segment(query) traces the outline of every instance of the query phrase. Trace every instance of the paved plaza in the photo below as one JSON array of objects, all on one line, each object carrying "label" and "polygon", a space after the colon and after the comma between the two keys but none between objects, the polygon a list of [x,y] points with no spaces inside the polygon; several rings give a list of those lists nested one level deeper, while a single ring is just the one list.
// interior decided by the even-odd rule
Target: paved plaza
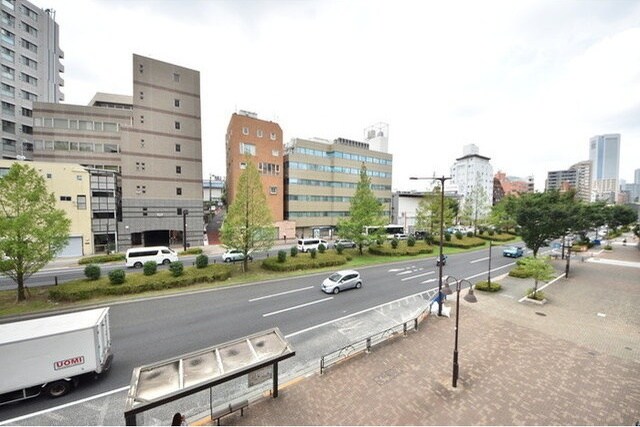
[{"label": "paved plaza", "polygon": [[[533,281],[504,277],[499,280],[504,289],[494,294],[477,292],[479,303],[470,304],[461,299],[459,338],[460,376],[456,390],[451,386],[455,319],[455,300],[452,295],[446,303],[454,309],[452,318],[431,316],[420,325],[420,330],[377,347],[370,354],[362,354],[329,368],[324,375],[315,374],[281,388],[278,399],[266,398],[251,404],[242,417],[235,413],[222,419],[222,425],[634,425],[640,417],[640,251],[635,246],[616,244],[613,251],[579,255],[572,259],[569,279],[562,278],[543,289],[549,301],[543,305],[519,301]],[[564,272],[565,261],[552,261],[558,273]],[[205,417],[197,424],[212,424]]]}]

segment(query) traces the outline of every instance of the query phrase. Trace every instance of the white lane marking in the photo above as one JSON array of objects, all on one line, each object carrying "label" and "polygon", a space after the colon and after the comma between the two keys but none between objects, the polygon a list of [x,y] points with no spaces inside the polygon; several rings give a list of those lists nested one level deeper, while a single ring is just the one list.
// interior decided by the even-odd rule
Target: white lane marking
[{"label": "white lane marking", "polygon": [[283,292],[255,298],[248,300],[250,302],[258,301],[261,300],[274,297],[283,295],[297,292],[305,290],[311,289],[315,286],[311,286],[303,288],[302,288]]},{"label": "white lane marking", "polygon": [[477,260],[470,261],[470,265],[471,264],[475,263],[489,260],[489,257],[484,257],[486,258],[475,259]]},{"label": "white lane marking", "polygon": [[405,269],[401,269],[395,268],[393,269],[389,269],[388,272],[393,272],[402,271]]},{"label": "white lane marking", "polygon": [[397,274],[399,275],[404,275],[413,273],[413,270],[407,270],[409,271],[404,271]]},{"label": "white lane marking", "polygon": [[413,279],[424,276],[432,274],[435,274],[435,271],[431,271],[424,273],[413,276],[407,277],[400,280],[403,281],[404,281]]},{"label": "white lane marking", "polygon": [[422,282],[419,284],[424,284],[434,282],[439,279],[432,278],[434,279],[429,279]]},{"label": "white lane marking", "polygon": [[284,312],[285,312],[312,305],[323,302],[333,299],[333,297],[328,297],[323,299],[295,306],[265,314],[261,315],[264,317],[267,317]]},{"label": "white lane marking", "polygon": [[129,385],[123,387],[109,391],[93,396],[88,397],[77,401],[71,402],[55,407],[50,408],[40,411],[18,417],[0,422],[0,425],[11,425],[17,422],[40,415],[55,411],[93,400],[100,398],[123,391],[127,390],[129,389]]}]

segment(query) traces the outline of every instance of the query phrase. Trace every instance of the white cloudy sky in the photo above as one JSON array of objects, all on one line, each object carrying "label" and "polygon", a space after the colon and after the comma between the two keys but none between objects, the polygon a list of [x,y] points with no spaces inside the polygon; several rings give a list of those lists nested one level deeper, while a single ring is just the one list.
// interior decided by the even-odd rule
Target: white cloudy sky
[{"label": "white cloudy sky", "polygon": [[96,91],[131,95],[132,53],[136,53],[201,71],[203,176],[225,174],[224,137],[231,113],[240,109],[257,112],[260,118],[280,122],[286,142],[294,137],[310,137],[363,139],[364,128],[378,122],[389,123],[389,150],[394,154],[393,189],[425,188],[426,182],[408,181],[409,176],[447,175],[454,160],[462,154],[462,146],[474,142],[480,149],[480,154],[491,158],[492,168],[517,176],[534,175],[539,191],[549,170],[564,169],[588,157],[588,138],[596,134],[622,133],[620,177],[632,183],[634,170],[640,167],[640,1],[611,0],[589,1],[414,1],[88,0],[33,0],[38,7],[55,9],[65,60],[65,102],[86,105]]}]

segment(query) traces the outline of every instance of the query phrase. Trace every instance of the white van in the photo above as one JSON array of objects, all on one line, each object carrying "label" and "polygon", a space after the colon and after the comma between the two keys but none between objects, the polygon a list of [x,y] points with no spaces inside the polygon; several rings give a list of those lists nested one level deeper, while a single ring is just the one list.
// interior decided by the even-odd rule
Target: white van
[{"label": "white van", "polygon": [[317,250],[320,244],[324,245],[325,249],[329,248],[327,241],[322,239],[310,238],[304,239],[297,239],[297,249],[301,252],[307,252],[313,249]]},{"label": "white van", "polygon": [[142,268],[145,262],[152,261],[156,262],[156,264],[168,264],[175,261],[178,261],[178,256],[176,252],[165,246],[159,246],[155,247],[151,247],[131,248],[126,251],[126,267]]}]

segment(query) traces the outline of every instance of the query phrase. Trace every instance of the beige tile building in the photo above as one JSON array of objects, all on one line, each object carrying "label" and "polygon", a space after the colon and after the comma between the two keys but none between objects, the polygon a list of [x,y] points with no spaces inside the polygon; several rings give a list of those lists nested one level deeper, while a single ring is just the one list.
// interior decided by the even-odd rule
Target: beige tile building
[{"label": "beige tile building", "polygon": [[331,141],[319,139],[307,139],[295,138],[287,144],[285,152],[285,219],[296,222],[296,235],[308,237],[313,236],[332,237],[339,219],[349,215],[350,204],[360,178],[360,171],[362,164],[366,165],[374,194],[384,207],[384,215],[390,217],[392,186],[392,154],[371,149],[369,142],[363,142],[340,138]]},{"label": "beige tile building", "polygon": [[[93,253],[92,215],[91,202],[90,173],[79,164],[42,162],[35,161],[25,163],[37,170],[45,180],[49,192],[54,194],[56,199],[56,208],[63,210],[71,222],[69,241],[66,247],[58,256],[78,256],[89,255]],[[4,175],[16,160],[0,160],[0,176]]]},{"label": "beige tile building", "polygon": [[[113,220],[117,228],[118,249],[123,250],[131,246],[169,245],[183,246],[183,218],[186,222],[186,242],[191,245],[202,245],[203,239],[202,166],[200,98],[200,76],[198,71],[133,54],[133,96],[97,93],[89,106],[38,103],[34,104],[34,159],[58,162],[72,160],[94,169],[119,172],[122,184],[116,190],[120,197],[117,210],[107,209],[107,225]],[[115,235],[113,229],[105,230],[106,224],[94,227],[96,233]]]}]

